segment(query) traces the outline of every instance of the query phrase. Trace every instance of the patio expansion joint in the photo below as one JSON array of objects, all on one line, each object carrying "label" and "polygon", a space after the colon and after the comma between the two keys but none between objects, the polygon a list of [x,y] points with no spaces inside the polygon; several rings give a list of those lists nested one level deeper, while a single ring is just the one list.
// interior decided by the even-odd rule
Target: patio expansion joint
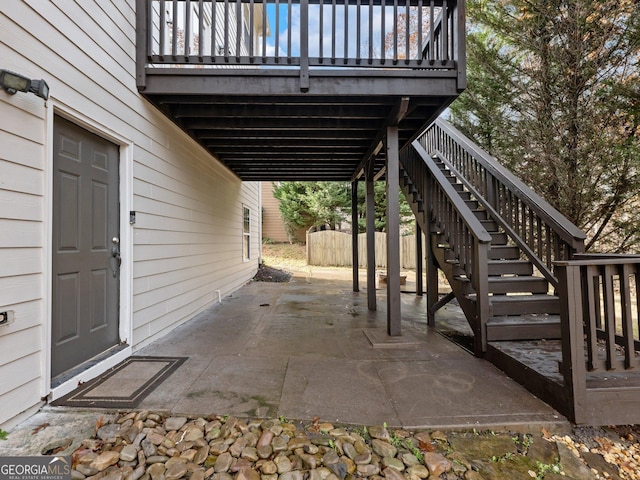
[{"label": "patio expansion joint", "polygon": [[[398,421],[398,427],[404,427],[403,421],[401,416],[394,402],[392,393],[388,387],[386,383],[380,374],[380,370],[376,366],[376,374],[383,388],[389,403],[392,409],[394,414]],[[404,364],[404,362],[400,361],[396,362]],[[373,364],[376,365],[376,363],[374,360]]]}]

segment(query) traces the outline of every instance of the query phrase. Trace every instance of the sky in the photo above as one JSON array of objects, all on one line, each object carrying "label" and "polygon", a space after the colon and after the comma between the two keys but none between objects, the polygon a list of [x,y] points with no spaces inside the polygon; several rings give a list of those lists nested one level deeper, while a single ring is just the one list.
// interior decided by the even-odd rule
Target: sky
[{"label": "sky", "polygon": [[[332,42],[332,32],[335,32],[336,58],[344,58],[345,44],[345,37],[348,40],[347,49],[350,58],[355,58],[357,51],[357,7],[353,5],[349,6],[346,13],[344,5],[337,5],[334,28],[331,5],[325,5],[322,16],[323,20],[322,30],[323,48],[323,57],[331,56]],[[274,54],[276,46],[276,34],[279,38],[278,50],[279,56],[286,56],[289,44],[288,35],[291,28],[291,56],[298,56],[300,51],[299,39],[300,27],[300,8],[299,4],[292,5],[291,25],[289,25],[287,14],[288,4],[280,5],[280,18],[276,19],[276,5],[270,2],[267,6],[267,13],[271,34],[267,39],[268,55]],[[373,22],[372,36],[369,35],[370,8],[364,5],[361,9],[361,37],[360,52],[362,57],[368,57],[370,44],[372,44],[373,58],[380,58],[383,47],[384,36],[393,30],[393,7],[386,7],[384,23],[382,19],[382,9],[378,6],[374,7],[372,16]],[[309,5],[309,52],[312,57],[318,57],[320,52],[321,24],[320,4]],[[347,17],[347,35],[345,36],[345,17]]]}]

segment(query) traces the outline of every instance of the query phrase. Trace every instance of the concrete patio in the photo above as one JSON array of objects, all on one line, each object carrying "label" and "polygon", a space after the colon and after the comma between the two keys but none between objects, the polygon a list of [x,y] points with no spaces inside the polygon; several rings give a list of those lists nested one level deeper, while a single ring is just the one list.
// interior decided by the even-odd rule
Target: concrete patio
[{"label": "concrete patio", "polygon": [[[188,360],[145,399],[138,408],[193,415],[279,416],[299,420],[312,420],[315,416],[327,421],[369,425],[386,423],[391,426],[438,428],[522,428],[566,424],[566,419],[487,362],[477,358],[427,327],[424,313],[426,299],[410,293],[402,294],[403,337],[386,337],[385,289],[378,289],[378,312],[368,312],[365,292],[352,293],[349,269],[314,268],[312,273],[297,273],[290,283],[252,282],[160,340],[139,351],[136,355],[186,356]],[[461,313],[449,306],[439,314],[459,317]]]}]

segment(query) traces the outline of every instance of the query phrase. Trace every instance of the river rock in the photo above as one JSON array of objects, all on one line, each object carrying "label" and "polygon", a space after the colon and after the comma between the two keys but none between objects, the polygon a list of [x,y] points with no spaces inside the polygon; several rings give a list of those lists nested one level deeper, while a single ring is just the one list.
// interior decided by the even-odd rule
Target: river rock
[{"label": "river rock", "polygon": [[233,459],[230,453],[226,452],[218,456],[214,466],[215,473],[227,472],[231,466]]},{"label": "river rock", "polygon": [[109,441],[114,439],[118,437],[121,429],[121,426],[118,424],[108,424],[99,428],[97,432],[96,431],[96,436],[100,439],[104,441]]},{"label": "river rock", "polygon": [[397,448],[389,443],[385,441],[378,439],[372,439],[372,448],[374,452],[383,458],[388,457],[395,457],[397,453]]},{"label": "river rock", "polygon": [[277,465],[272,461],[268,461],[264,463],[263,463],[261,467],[260,467],[263,474],[267,475],[271,475],[277,473]]},{"label": "river rock", "polygon": [[273,450],[270,444],[265,446],[258,446],[256,449],[257,455],[258,453],[259,458],[263,459],[267,459],[268,458],[272,455],[273,451]]},{"label": "river rock", "polygon": [[370,436],[374,439],[377,439],[389,442],[391,438],[389,433],[387,429],[384,427],[373,426],[368,428],[368,432]]},{"label": "river rock", "polygon": [[201,438],[204,438],[204,434],[202,429],[199,427],[195,425],[190,425],[185,431],[184,438],[183,436],[183,441],[195,441]]},{"label": "river rock", "polygon": [[288,457],[287,457],[283,455],[278,455],[274,460],[275,465],[276,463],[278,473],[281,474],[288,472],[292,470],[292,466],[291,462]]},{"label": "river rock", "polygon": [[283,451],[287,449],[287,441],[283,438],[280,436],[276,437],[272,440],[271,446],[274,452],[278,452]]},{"label": "river rock", "polygon": [[193,463],[200,465],[204,464],[204,463],[208,456],[209,452],[209,446],[207,445],[202,447],[197,450],[195,455],[193,458]]},{"label": "river rock", "polygon": [[270,446],[272,441],[274,437],[275,436],[273,432],[269,430],[265,430],[267,431],[263,431],[258,441],[256,446],[257,448]]},{"label": "river rock", "polygon": [[260,477],[259,473],[255,470],[251,468],[242,468],[237,474],[235,478],[235,480],[261,480]]},{"label": "river rock", "polygon": [[138,452],[136,447],[133,445],[126,445],[122,450],[120,453],[120,460],[127,462],[134,461],[132,460],[137,460],[138,456]]},{"label": "river rock", "polygon": [[370,451],[367,451],[363,453],[356,456],[353,460],[356,465],[365,465],[371,463],[372,459],[372,455]]},{"label": "river rock", "polygon": [[322,459],[322,463],[326,466],[337,463],[339,462],[339,458],[337,454],[334,450],[329,450],[323,455]]},{"label": "river rock", "polygon": [[416,456],[414,454],[410,453],[404,453],[401,455],[401,459],[405,465],[409,467],[411,466],[420,464],[420,462]]},{"label": "river rock", "polygon": [[439,476],[443,473],[448,472],[452,469],[452,465],[450,461],[445,457],[441,454],[436,452],[426,452],[424,455],[424,463],[427,468],[432,476]]},{"label": "river rock", "polygon": [[360,476],[365,477],[374,476],[372,475],[377,475],[380,473],[380,469],[377,465],[367,464],[365,465],[358,465],[357,468],[357,472],[358,472]]},{"label": "river rock", "polygon": [[157,451],[156,445],[155,445],[147,438],[142,441],[141,444],[143,451],[146,457],[150,457],[156,455]]},{"label": "river rock", "polygon": [[218,439],[214,441],[213,440],[210,444],[210,453],[214,455],[220,455],[228,451],[229,447],[230,446],[220,439]]},{"label": "river rock", "polygon": [[385,457],[382,462],[385,467],[393,468],[399,471],[400,472],[404,471],[405,467],[404,463],[399,459],[394,457]]},{"label": "river rock", "polygon": [[280,475],[279,480],[303,480],[303,474],[301,471],[297,470],[296,471],[292,471],[284,473],[285,474]]},{"label": "river rock", "polygon": [[165,429],[168,431],[177,431],[184,426],[187,422],[187,417],[170,417],[165,420]]},{"label": "river rock", "polygon": [[346,456],[353,460],[358,454],[355,448],[352,444],[346,442],[343,446],[343,450]]},{"label": "river rock", "polygon": [[304,448],[304,446],[310,443],[309,439],[305,437],[297,437],[292,439],[288,442],[287,449],[293,451],[299,448]]},{"label": "river rock", "polygon": [[120,457],[119,452],[115,451],[108,451],[100,454],[90,465],[90,467],[94,468],[100,472],[107,469],[110,466],[115,464],[119,461]]},{"label": "river rock", "polygon": [[156,463],[148,467],[146,472],[151,478],[153,480],[158,480],[162,478],[164,478],[165,468],[164,464],[160,463]]},{"label": "river rock", "polygon": [[187,466],[185,462],[176,462],[166,466],[165,476],[166,480],[177,480],[182,477],[186,474],[188,470]]},{"label": "river rock", "polygon": [[344,463],[341,462],[337,463],[328,465],[328,467],[337,478],[341,480],[344,480],[346,476],[347,472],[347,467]]},{"label": "river rock", "polygon": [[260,458],[255,447],[247,447],[243,449],[241,454],[241,458],[245,459],[251,462],[255,462]]},{"label": "river rock", "polygon": [[405,478],[403,474],[399,471],[393,468],[388,467],[383,470],[383,473],[384,477],[388,480],[405,480]]},{"label": "river rock", "polygon": [[430,474],[428,468],[423,465],[412,465],[407,469],[407,473],[411,476],[415,476],[422,479],[429,477]]},{"label": "river rock", "polygon": [[239,458],[248,443],[246,438],[242,437],[241,437],[237,439],[236,439],[234,443],[229,447],[229,453],[234,457]]},{"label": "river rock", "polygon": [[98,470],[88,465],[80,464],[76,465],[76,470],[86,477],[92,476],[97,474]]}]

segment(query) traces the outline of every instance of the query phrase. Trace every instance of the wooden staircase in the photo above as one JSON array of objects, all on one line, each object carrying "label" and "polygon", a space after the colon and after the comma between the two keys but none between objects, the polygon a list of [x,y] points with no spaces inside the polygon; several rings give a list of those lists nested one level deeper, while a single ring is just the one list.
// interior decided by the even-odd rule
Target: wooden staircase
[{"label": "wooden staircase", "polygon": [[[527,259],[522,251],[509,237],[491,215],[438,156],[434,154],[433,161],[491,238],[487,254],[487,290],[489,297],[489,313],[483,334],[487,342],[501,340],[560,339],[559,298],[551,292],[552,288],[546,278],[535,271],[533,263]],[[477,309],[477,293],[451,247],[452,236],[442,229],[438,219],[425,212],[424,201],[406,170],[401,169],[401,186],[422,231],[430,233],[428,243],[438,267],[445,275],[459,304],[473,328]]]},{"label": "wooden staircase", "polygon": [[[427,240],[427,312],[430,325],[435,326],[435,312],[454,298],[458,302],[472,330],[474,353],[487,359],[578,424],[615,424],[640,422],[640,337],[636,327],[640,313],[640,256],[583,254],[585,234],[490,156],[445,121],[438,119],[420,137],[400,152],[400,185]],[[446,276],[452,292],[440,295],[437,288],[439,271]]]},{"label": "wooden staircase", "polygon": [[[401,157],[401,186],[422,231],[428,232],[427,246],[430,259],[428,266],[444,272],[453,293],[443,298],[430,291],[430,316],[445,303],[455,298],[462,309],[474,333],[476,355],[483,356],[489,341],[560,339],[560,298],[556,295],[557,281],[552,272],[552,261],[567,253],[582,251],[584,234],[571,224],[573,246],[569,248],[553,236],[539,213],[527,208],[521,199],[514,199],[511,190],[522,191],[538,200],[531,190],[518,183],[513,189],[501,189],[496,181],[490,187],[481,183],[488,178],[487,170],[479,171],[477,166],[470,170],[464,162],[460,162],[463,150],[452,146],[451,142],[438,143],[438,136],[430,140],[428,130],[421,141],[414,142],[410,152],[404,151]],[[506,182],[514,182],[518,180],[507,172]],[[547,208],[556,212],[545,203],[539,210]],[[546,248],[541,245],[547,241],[552,244]],[[482,251],[471,248],[476,244]],[[461,142],[469,141],[461,136]]]}]

